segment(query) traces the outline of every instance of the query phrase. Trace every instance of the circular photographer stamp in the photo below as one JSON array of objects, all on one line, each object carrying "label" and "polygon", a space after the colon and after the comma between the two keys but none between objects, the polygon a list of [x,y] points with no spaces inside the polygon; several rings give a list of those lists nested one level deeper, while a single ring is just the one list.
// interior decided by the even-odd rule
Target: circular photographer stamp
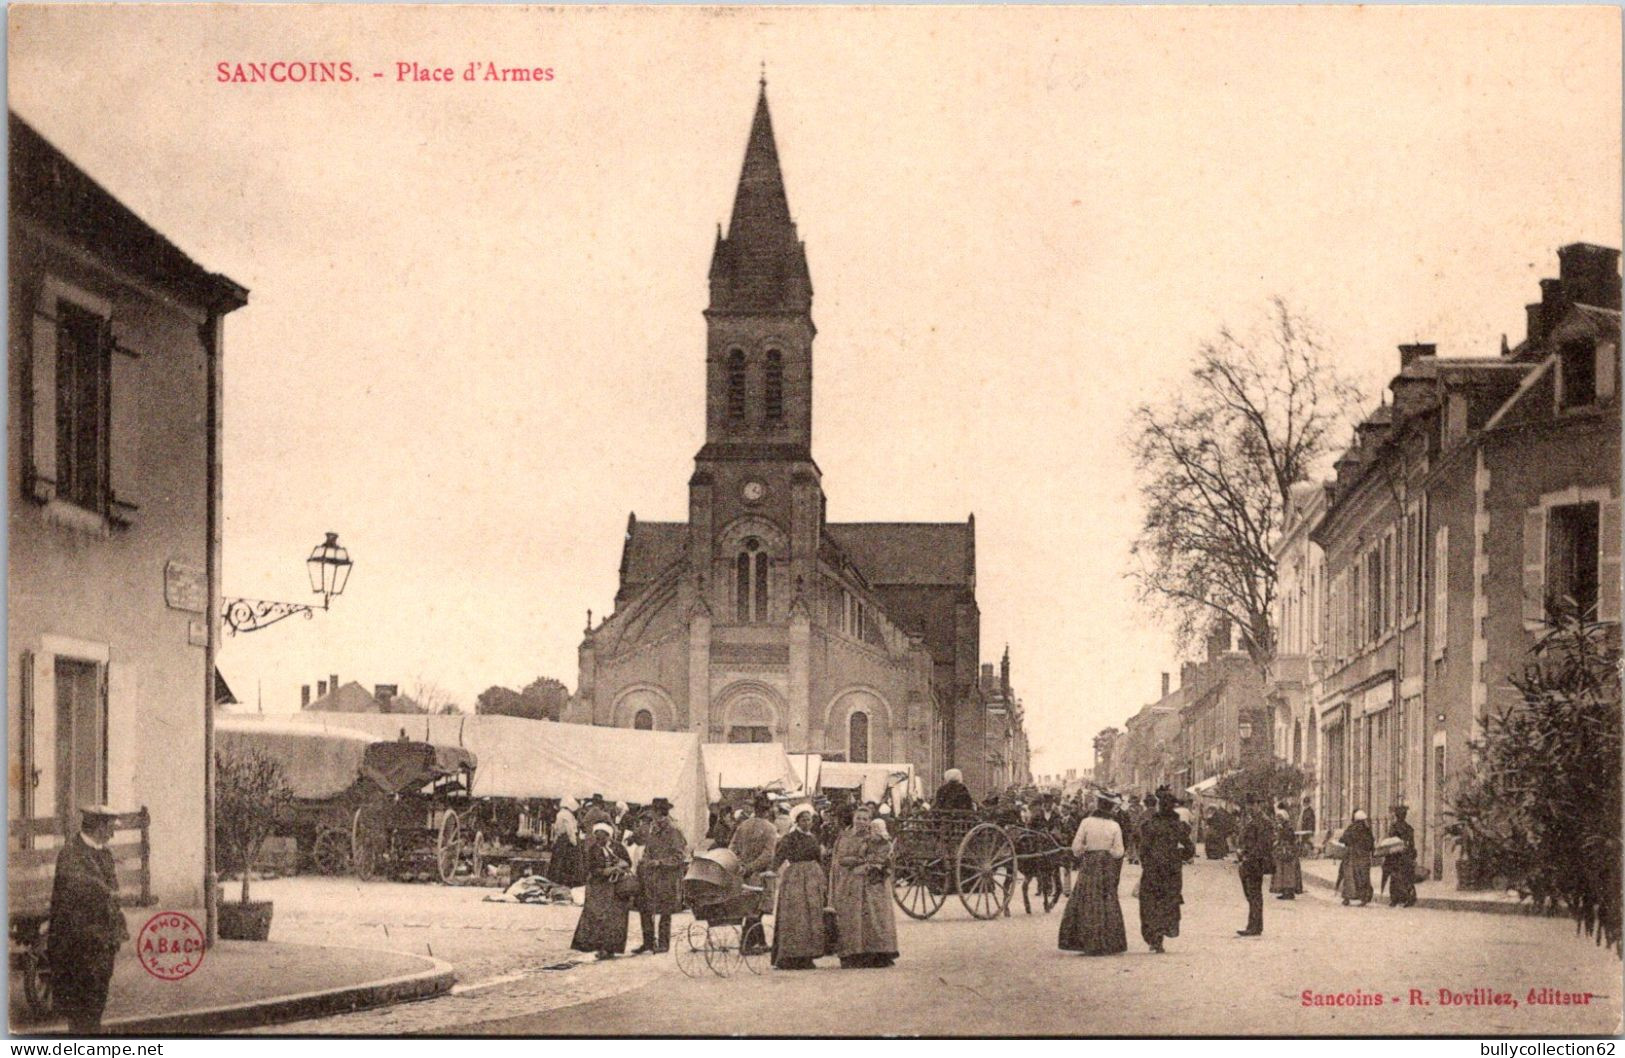
[{"label": "circular photographer stamp", "polygon": [[168,911],[152,915],[141,929],[136,939],[136,952],[143,969],[160,980],[178,981],[192,974],[202,962],[205,953],[204,934],[196,922],[184,913]]}]

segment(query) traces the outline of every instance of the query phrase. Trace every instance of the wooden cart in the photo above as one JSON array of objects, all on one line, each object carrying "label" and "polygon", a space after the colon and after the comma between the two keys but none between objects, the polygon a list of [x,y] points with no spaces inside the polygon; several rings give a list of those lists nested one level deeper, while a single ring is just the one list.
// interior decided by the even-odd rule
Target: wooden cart
[{"label": "wooden cart", "polygon": [[382,795],[360,803],[351,819],[351,865],[357,877],[364,881],[382,875],[401,880],[438,880],[452,885],[478,877],[482,835],[473,824],[469,792],[476,763],[474,755],[465,749],[403,739],[371,745],[362,771]]},{"label": "wooden cart", "polygon": [[893,819],[889,824],[894,833],[893,901],[910,917],[928,920],[940,910],[949,895],[957,894],[965,908],[977,919],[992,919],[1006,912],[1023,867],[1064,851],[1058,840],[1049,832],[997,821],[977,813],[932,810],[921,814]]}]

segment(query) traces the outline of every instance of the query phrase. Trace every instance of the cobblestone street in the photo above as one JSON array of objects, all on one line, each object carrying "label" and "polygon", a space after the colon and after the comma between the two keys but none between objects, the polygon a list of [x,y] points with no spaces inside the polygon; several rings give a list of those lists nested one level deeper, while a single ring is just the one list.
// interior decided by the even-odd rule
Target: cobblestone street
[{"label": "cobblestone street", "polygon": [[[930,922],[899,918],[900,963],[890,971],[839,971],[831,959],[820,973],[688,979],[669,956],[582,963],[568,951],[575,909],[482,903],[486,891],[303,878],[265,884],[278,903],[276,939],[432,951],[460,968],[455,994],[421,1003],[274,1027],[271,1032],[397,1034],[1011,1034],[1572,1034],[1616,1032],[1620,1023],[1619,961],[1575,934],[1567,920],[1465,912],[1344,907],[1322,889],[1289,903],[1267,898],[1265,937],[1237,939],[1246,912],[1233,864],[1203,861],[1186,870],[1185,928],[1166,956],[1150,956],[1138,938],[1137,902],[1129,897],[1138,869],[1126,868],[1121,893],[1131,950],[1118,958],[1092,959],[1060,953],[1054,943],[1062,909],[1027,917],[1016,903],[1011,919],[976,922],[953,900]],[[1440,988],[1471,998],[1475,989],[1510,994],[1518,1006],[1443,1005]],[[1305,1006],[1304,991],[1383,997],[1381,1006]],[[1531,1005],[1527,994],[1540,987],[1594,995],[1587,1006]],[[833,987],[858,1002],[829,1002]],[[1410,1003],[1415,988],[1427,1005]]]}]

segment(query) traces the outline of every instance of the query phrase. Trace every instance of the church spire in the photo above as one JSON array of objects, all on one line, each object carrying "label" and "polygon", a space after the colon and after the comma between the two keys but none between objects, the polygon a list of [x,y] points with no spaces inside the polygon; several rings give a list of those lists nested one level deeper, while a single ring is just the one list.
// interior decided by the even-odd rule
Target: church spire
[{"label": "church spire", "polygon": [[764,72],[726,236],[716,243],[711,270],[711,310],[729,312],[809,312],[812,292],[804,248],[797,235],[789,209],[767,101]]}]

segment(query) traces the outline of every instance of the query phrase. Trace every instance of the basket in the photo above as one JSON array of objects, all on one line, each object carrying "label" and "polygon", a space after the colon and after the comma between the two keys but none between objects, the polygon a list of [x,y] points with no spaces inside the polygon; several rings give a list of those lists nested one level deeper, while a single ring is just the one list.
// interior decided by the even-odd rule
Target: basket
[{"label": "basket", "polygon": [[1332,841],[1327,843],[1325,849],[1325,853],[1328,858],[1335,860],[1344,860],[1347,856],[1347,846],[1337,841]]}]

